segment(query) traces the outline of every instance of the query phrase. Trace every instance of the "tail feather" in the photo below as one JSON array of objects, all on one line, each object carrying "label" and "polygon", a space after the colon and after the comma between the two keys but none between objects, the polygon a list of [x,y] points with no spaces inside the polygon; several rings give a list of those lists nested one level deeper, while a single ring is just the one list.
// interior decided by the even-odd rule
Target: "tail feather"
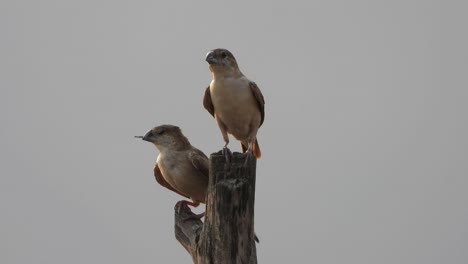
[{"label": "tail feather", "polygon": [[256,140],[253,152],[254,154],[257,158],[258,159],[262,158],[261,157],[261,153],[258,143],[258,141]]}]

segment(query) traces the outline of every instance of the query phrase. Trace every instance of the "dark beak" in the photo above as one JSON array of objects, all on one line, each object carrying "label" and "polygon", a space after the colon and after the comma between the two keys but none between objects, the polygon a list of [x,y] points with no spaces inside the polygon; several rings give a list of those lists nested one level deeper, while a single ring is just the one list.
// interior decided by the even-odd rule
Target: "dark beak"
[{"label": "dark beak", "polygon": [[142,140],[146,141],[151,142],[151,138],[152,139],[154,135],[153,134],[151,129],[150,131],[149,131],[143,136]]},{"label": "dark beak", "polygon": [[218,61],[215,57],[215,55],[213,51],[212,51],[208,53],[206,59],[206,61],[210,64],[217,64],[218,62]]}]

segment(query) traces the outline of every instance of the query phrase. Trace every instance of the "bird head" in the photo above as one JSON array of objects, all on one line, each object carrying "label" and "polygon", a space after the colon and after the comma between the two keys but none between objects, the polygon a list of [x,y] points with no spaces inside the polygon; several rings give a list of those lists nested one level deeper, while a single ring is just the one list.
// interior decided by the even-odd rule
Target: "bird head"
[{"label": "bird head", "polygon": [[161,151],[168,149],[177,150],[190,146],[188,139],[183,135],[180,128],[176,126],[172,125],[161,125],[153,128],[145,134],[142,138],[144,140],[152,143]]},{"label": "bird head", "polygon": [[215,49],[207,53],[206,60],[209,65],[210,70],[214,75],[221,74],[240,74],[239,68],[235,58],[231,52],[225,49]]}]

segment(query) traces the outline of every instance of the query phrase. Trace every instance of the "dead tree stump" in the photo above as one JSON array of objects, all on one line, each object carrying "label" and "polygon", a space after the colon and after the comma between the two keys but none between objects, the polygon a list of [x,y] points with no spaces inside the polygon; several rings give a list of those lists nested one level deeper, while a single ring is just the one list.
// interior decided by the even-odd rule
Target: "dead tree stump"
[{"label": "dead tree stump", "polygon": [[209,183],[206,202],[205,220],[203,224],[199,219],[189,219],[193,214],[186,204],[176,205],[175,220],[175,230],[176,238],[191,255],[195,264],[245,263],[250,264],[257,263],[254,227],[254,204],[255,192],[256,158],[252,157],[244,166],[246,156],[239,153],[233,153],[230,164],[226,163],[225,157],[221,151],[210,155],[210,168]]}]

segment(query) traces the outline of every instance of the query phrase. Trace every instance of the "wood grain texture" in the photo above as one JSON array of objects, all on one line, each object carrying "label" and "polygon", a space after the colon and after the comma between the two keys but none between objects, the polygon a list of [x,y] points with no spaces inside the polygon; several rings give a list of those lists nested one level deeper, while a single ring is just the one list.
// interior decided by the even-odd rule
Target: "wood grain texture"
[{"label": "wood grain texture", "polygon": [[253,156],[245,167],[245,160],[248,156],[238,153],[234,153],[231,161],[228,165],[221,151],[210,155],[210,175],[206,203],[206,211],[204,223],[197,219],[190,218],[193,214],[188,206],[178,203],[175,208],[175,228],[176,238],[191,255],[195,264],[228,263],[257,263],[254,227],[254,209],[256,160]]}]

